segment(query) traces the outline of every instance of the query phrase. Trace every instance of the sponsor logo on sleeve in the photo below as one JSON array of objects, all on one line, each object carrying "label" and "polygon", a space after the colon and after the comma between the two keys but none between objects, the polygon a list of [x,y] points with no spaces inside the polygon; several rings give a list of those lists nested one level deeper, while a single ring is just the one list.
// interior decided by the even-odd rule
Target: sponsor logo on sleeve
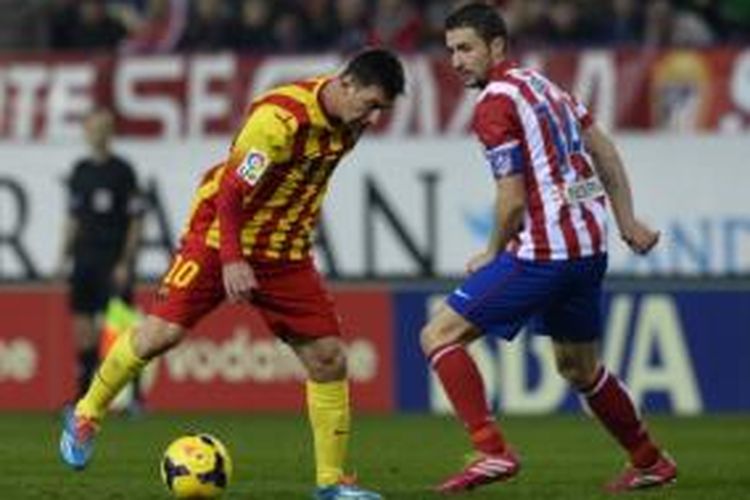
[{"label": "sponsor logo on sleeve", "polygon": [[267,156],[262,152],[255,150],[250,150],[242,163],[237,170],[238,175],[249,184],[253,187],[255,185],[265,170],[269,163]]}]

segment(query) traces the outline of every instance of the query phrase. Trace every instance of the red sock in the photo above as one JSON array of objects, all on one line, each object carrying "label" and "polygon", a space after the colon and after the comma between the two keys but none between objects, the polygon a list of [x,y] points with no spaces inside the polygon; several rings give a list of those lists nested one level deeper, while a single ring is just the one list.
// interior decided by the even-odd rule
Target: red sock
[{"label": "red sock", "polygon": [[634,466],[644,468],[653,465],[658,459],[660,455],[659,448],[653,443],[643,422],[629,394],[619,380],[604,368],[600,367],[594,383],[588,388],[580,392],[585,396],[588,406],[613,437],[626,449]]},{"label": "red sock", "polygon": [[491,414],[486,400],[482,378],[474,361],[461,344],[451,344],[434,350],[428,357],[432,368],[437,374],[458,418],[462,421],[469,433],[475,449],[486,454],[501,454],[505,448],[505,442]]}]

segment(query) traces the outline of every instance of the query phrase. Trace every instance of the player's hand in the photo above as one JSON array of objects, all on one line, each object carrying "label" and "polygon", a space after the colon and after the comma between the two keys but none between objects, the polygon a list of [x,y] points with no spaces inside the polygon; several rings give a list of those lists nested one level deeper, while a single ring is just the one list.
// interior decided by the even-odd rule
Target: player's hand
[{"label": "player's hand", "polygon": [[258,282],[250,265],[244,260],[232,262],[223,265],[222,270],[223,283],[228,300],[234,303],[250,299],[252,295],[253,290],[258,287]]},{"label": "player's hand", "polygon": [[633,219],[633,221],[621,228],[621,238],[630,248],[634,252],[638,254],[644,255],[651,251],[651,249],[655,247],[659,240],[660,232],[654,230],[637,219]]},{"label": "player's hand", "polygon": [[128,264],[121,261],[117,263],[113,269],[111,280],[112,280],[112,284],[115,290],[119,292],[126,290],[130,275],[130,270]]},{"label": "player's hand", "polygon": [[466,267],[466,272],[470,274],[475,272],[486,265],[493,260],[497,255],[493,252],[485,251],[474,256],[467,262]]}]

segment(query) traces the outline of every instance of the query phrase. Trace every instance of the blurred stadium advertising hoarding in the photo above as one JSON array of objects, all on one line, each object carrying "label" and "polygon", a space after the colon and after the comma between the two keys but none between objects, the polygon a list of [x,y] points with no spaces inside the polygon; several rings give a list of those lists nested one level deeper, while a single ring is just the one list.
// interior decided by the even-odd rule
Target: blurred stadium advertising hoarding
[{"label": "blurred stadium advertising hoarding", "polygon": [[[409,141],[379,138],[366,140],[338,167],[326,202],[316,250],[322,268],[334,277],[373,278],[394,276],[441,277],[461,275],[466,258],[483,246],[491,226],[493,186],[476,142],[466,136],[441,139],[414,138]],[[654,253],[645,258],[633,257],[619,241],[616,231],[610,231],[611,249],[610,268],[613,273],[649,276],[707,276],[748,275],[750,271],[750,197],[746,196],[750,179],[750,141],[741,136],[626,135],[620,141],[635,187],[637,210],[663,231],[663,241]],[[63,180],[73,160],[82,153],[80,145],[37,143],[32,146],[8,142],[0,146],[7,160],[0,171],[0,235],[0,280],[28,280],[49,275],[56,260],[65,205]],[[150,203],[145,216],[145,233],[138,269],[140,276],[157,277],[168,264],[169,250],[179,236],[190,199],[203,169],[221,159],[226,146],[225,140],[190,140],[155,142],[120,140],[116,149],[137,165]]]},{"label": "blurred stadium advertising hoarding", "polygon": [[[640,405],[682,414],[750,409],[749,368],[750,288],[658,289],[675,276],[706,277],[748,276],[750,269],[749,143],[744,132],[750,128],[750,50],[719,49],[700,52],[629,52],[590,51],[524,55],[525,62],[541,66],[590,105],[601,122],[616,133],[634,183],[638,210],[664,231],[662,246],[645,260],[630,257],[612,232],[611,270],[616,273],[665,281],[636,281],[633,288],[611,290],[607,298],[607,336],[604,355],[629,385]],[[57,256],[65,204],[64,176],[83,151],[79,118],[99,101],[115,107],[120,135],[114,148],[137,166],[149,204],[138,272],[141,277],[155,277],[165,269],[202,170],[223,157],[232,132],[250,96],[274,83],[336,68],[338,57],[243,58],[223,56],[0,58],[0,284],[0,369],[0,408],[55,408],[74,392],[74,361],[63,289],[13,284],[48,277]],[[483,245],[490,226],[492,186],[478,147],[468,131],[474,94],[464,92],[443,58],[409,57],[407,67],[415,82],[390,119],[338,168],[326,206],[316,249],[320,265],[332,278],[445,277],[461,275],[466,258]],[[229,308],[209,318],[183,347],[159,362],[146,378],[146,397],[153,408],[298,409],[303,395],[288,388],[298,386],[299,368],[254,317]],[[367,411],[446,411],[445,401],[430,379],[418,349],[417,334],[434,299],[450,289],[445,282],[430,289],[386,285],[337,286],[336,295],[349,329],[357,405]],[[509,412],[541,413],[577,407],[577,402],[544,361],[544,338],[526,337],[501,350],[490,340],[473,350],[488,378],[487,390],[496,408]],[[674,134],[678,129],[700,133]]]},{"label": "blurred stadium advertising hoarding", "polygon": [[[342,60],[337,56],[255,58],[224,54],[214,55],[141,57],[81,56],[38,57],[28,56],[0,56],[0,135],[1,139],[66,141],[77,136],[79,117],[97,103],[109,105],[116,111],[119,134],[147,139],[223,136],[231,135],[250,98],[273,84],[335,70]],[[616,130],[676,130],[735,131],[750,128],[750,49],[727,48],[701,51],[651,50],[527,52],[519,58],[524,64],[540,67],[553,79],[569,89],[589,105],[605,128]],[[427,136],[466,135],[476,94],[464,90],[445,58],[417,55],[406,58],[411,85],[380,132],[386,136],[401,137],[405,134]]]},{"label": "blurred stadium advertising hoarding", "polygon": [[[149,366],[144,375],[142,388],[149,406],[156,409],[290,410],[300,408],[304,400],[303,383],[305,379],[303,369],[289,348],[270,334],[257,313],[236,306],[222,308],[210,315],[179,347]],[[0,303],[14,313],[0,327],[0,409],[56,409],[74,393],[75,375],[74,352],[63,290],[52,287],[15,287],[0,290]],[[358,407],[365,411],[387,411],[393,409],[393,389],[394,383],[391,303],[387,294],[380,290],[362,289],[333,294],[342,311],[350,365],[349,370]],[[150,299],[150,291],[140,293],[139,302],[144,303]]]},{"label": "blurred stadium advertising hoarding", "polygon": [[[177,238],[192,193],[202,170],[223,158],[231,134],[250,97],[275,83],[336,68],[338,56],[253,58],[228,55],[132,57],[0,57],[0,152],[4,159],[0,174],[0,281],[37,279],[50,273],[58,241],[64,190],[62,184],[73,160],[83,153],[79,118],[97,103],[110,104],[116,112],[119,137],[115,148],[136,164],[151,202],[140,276],[156,276],[166,266],[168,249]],[[613,245],[611,264],[614,273],[708,275],[747,274],[750,267],[750,205],[744,189],[750,179],[745,159],[750,157],[750,143],[740,131],[750,129],[750,51],[737,48],[700,51],[571,51],[523,54],[524,63],[543,67],[551,76],[573,90],[593,109],[600,122],[617,133],[635,185],[639,210],[665,231],[664,245],[648,259],[632,259],[620,245]],[[491,212],[491,184],[476,145],[468,131],[475,94],[464,91],[444,58],[419,55],[407,58],[412,84],[390,117],[337,171],[319,235],[318,254],[328,274],[339,277],[379,277],[388,275],[447,276],[461,273],[465,258],[486,238]],[[698,135],[661,133],[676,130],[701,131]]]},{"label": "blurred stadium advertising hoarding", "polygon": [[[709,286],[694,290],[653,289],[638,282],[627,287],[610,288],[605,301],[606,340],[603,353],[611,368],[626,381],[639,407],[683,415],[725,411],[750,411],[750,390],[744,382],[750,378],[750,365],[746,362],[750,341],[746,327],[750,322],[750,287],[720,290]],[[260,411],[297,410],[303,406],[302,371],[287,347],[272,338],[257,316],[234,306],[212,314],[176,349],[157,361],[146,373],[143,388],[149,409],[206,409]],[[431,306],[450,289],[445,284],[428,287],[416,285],[393,286],[381,285],[336,285],[334,294],[345,326],[354,399],[358,410],[369,412],[415,411],[447,412],[448,408],[419,351],[418,333]],[[75,364],[62,290],[49,287],[13,287],[0,291],[0,303],[10,311],[0,326],[0,409],[56,409],[73,393]],[[547,337],[522,335],[513,343],[499,348],[500,341],[487,339],[471,349],[485,375],[487,394],[495,409],[504,413],[541,414],[579,409],[578,400],[554,371]]]},{"label": "blurred stadium advertising hoarding", "polygon": [[[254,58],[222,55],[143,57],[0,57],[0,152],[4,159],[0,174],[0,280],[34,280],[49,274],[58,247],[64,198],[63,180],[72,162],[83,153],[79,118],[99,102],[115,109],[119,136],[115,149],[136,164],[150,202],[140,275],[154,277],[165,268],[169,248],[176,241],[193,191],[203,170],[224,157],[230,137],[250,98],[276,82],[336,69],[339,56]],[[743,275],[750,270],[750,205],[744,189],[750,179],[745,159],[750,157],[750,142],[741,131],[750,129],[750,50],[734,48],[699,51],[570,51],[522,54],[523,63],[539,66],[588,103],[601,123],[616,132],[635,185],[639,210],[664,231],[664,244],[649,259],[632,259],[620,245],[612,245],[611,268],[615,273],[653,275]],[[317,251],[324,269],[334,277],[377,277],[397,275],[436,277],[461,274],[465,257],[482,244],[489,228],[491,212],[491,184],[478,148],[468,131],[475,94],[464,91],[445,58],[420,55],[407,58],[412,84],[387,121],[338,168],[325,210]],[[672,134],[676,130],[693,130],[701,134]]]}]

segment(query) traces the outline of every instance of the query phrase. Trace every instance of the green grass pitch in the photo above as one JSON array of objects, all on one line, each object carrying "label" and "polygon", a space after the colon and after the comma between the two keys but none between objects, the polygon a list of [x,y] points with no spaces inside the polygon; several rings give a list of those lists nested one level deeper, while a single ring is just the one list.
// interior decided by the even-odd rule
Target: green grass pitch
[{"label": "green grass pitch", "polygon": [[[57,456],[58,416],[43,414],[0,413],[0,498],[8,500],[39,499],[101,500],[106,499],[139,500],[169,498],[159,480],[158,466],[161,453],[170,440],[185,432],[202,431],[216,434],[229,446],[236,467],[233,481],[224,499],[309,499],[313,468],[309,432],[304,415],[152,414],[133,420],[111,416],[98,441],[94,462],[85,472],[77,473],[65,469]],[[523,456],[523,472],[509,483],[490,486],[465,497],[471,499],[575,499],[608,498],[601,491],[602,484],[623,465],[625,459],[603,432],[583,415],[501,418],[506,434]],[[459,467],[468,444],[453,419],[427,416],[360,416],[355,416],[350,465],[362,484],[379,490],[389,499],[421,499],[440,498],[429,491],[430,486]],[[628,495],[633,498],[705,499],[750,499],[750,415],[682,418],[653,416],[648,420],[659,441],[665,443],[681,467],[678,482],[666,489]]]}]

